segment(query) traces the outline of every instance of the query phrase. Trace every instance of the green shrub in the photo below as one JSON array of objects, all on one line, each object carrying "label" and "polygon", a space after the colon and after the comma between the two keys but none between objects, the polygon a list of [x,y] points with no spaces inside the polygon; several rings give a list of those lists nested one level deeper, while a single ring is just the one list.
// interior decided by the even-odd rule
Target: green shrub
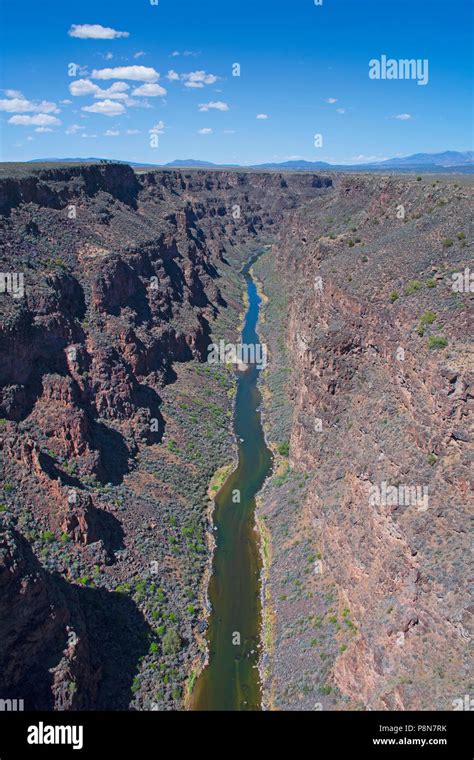
[{"label": "green shrub", "polygon": [[180,650],[181,646],[181,641],[180,637],[178,633],[175,629],[168,629],[164,636],[162,641],[163,649],[163,653],[166,655],[175,654]]},{"label": "green shrub", "polygon": [[447,238],[443,240],[442,243],[443,248],[448,248],[452,246],[453,245],[453,241],[451,238]]},{"label": "green shrub", "polygon": [[418,326],[417,331],[420,336],[423,336],[426,327],[434,322],[436,318],[436,314],[431,310],[427,310],[420,318]]},{"label": "green shrub", "polygon": [[438,335],[436,336],[430,336],[428,339],[428,348],[431,350],[442,348],[445,348],[448,344],[447,339],[443,336]]},{"label": "green shrub", "polygon": [[411,280],[405,288],[405,295],[409,295],[419,290],[423,287],[423,283],[418,280]]},{"label": "green shrub", "polygon": [[278,452],[281,456],[286,456],[286,458],[289,454],[289,443],[290,442],[287,441],[280,443],[277,448]]},{"label": "green shrub", "polygon": [[399,298],[399,296],[398,292],[394,290],[390,294],[390,302],[393,303]]}]

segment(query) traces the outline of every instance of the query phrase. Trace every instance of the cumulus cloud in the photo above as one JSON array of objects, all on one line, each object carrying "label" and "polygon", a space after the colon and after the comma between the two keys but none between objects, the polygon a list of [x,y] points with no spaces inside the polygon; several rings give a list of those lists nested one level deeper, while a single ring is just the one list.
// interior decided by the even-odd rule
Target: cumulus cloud
[{"label": "cumulus cloud", "polygon": [[110,117],[121,115],[125,110],[123,104],[110,99],[106,99],[102,101],[98,101],[92,105],[82,107],[82,111],[99,114]]},{"label": "cumulus cloud", "polygon": [[337,102],[337,99],[332,97],[328,97],[330,98],[325,99],[325,102],[329,104],[333,104]]},{"label": "cumulus cloud", "polygon": [[85,127],[80,125],[74,124],[73,124],[68,127],[65,131],[66,134],[69,135],[77,133],[77,132],[85,129]]},{"label": "cumulus cloud", "polygon": [[260,113],[256,115],[256,119],[263,120],[267,119],[269,118],[267,114],[263,113]]},{"label": "cumulus cloud", "polygon": [[199,104],[199,111],[206,112],[210,110],[228,111],[229,109],[228,104],[222,101],[211,101],[207,103]]},{"label": "cumulus cloud", "polygon": [[127,93],[129,86],[126,82],[114,82],[109,88],[105,89],[100,88],[99,86],[87,79],[80,79],[70,83],[69,88],[71,95],[76,96],[86,96],[91,95],[95,98],[107,98],[121,100],[126,100],[129,96]]},{"label": "cumulus cloud", "polygon": [[202,70],[200,70],[179,74],[172,69],[168,71],[167,78],[171,81],[183,81],[186,87],[191,88],[202,88],[206,85],[214,84],[219,78],[215,75]]},{"label": "cumulus cloud", "polygon": [[152,134],[162,134],[164,133],[165,125],[162,119],[159,122],[149,129],[149,133]]},{"label": "cumulus cloud", "polygon": [[136,59],[142,57],[146,55],[147,54],[143,51],[137,51],[134,55],[133,57]]},{"label": "cumulus cloud", "polygon": [[345,114],[346,113],[346,109],[344,108],[337,108],[336,111],[341,114]]},{"label": "cumulus cloud", "polygon": [[49,127],[36,127],[34,131],[38,133],[52,132],[53,130]]},{"label": "cumulus cloud", "polygon": [[28,100],[20,93],[13,91],[6,91],[9,92],[14,92],[17,97],[12,97],[0,100],[0,111],[3,111],[17,113],[34,112],[43,113],[60,112],[55,103],[47,101],[33,102]]},{"label": "cumulus cloud", "polygon": [[192,87],[202,87],[205,85],[213,84],[217,81],[218,77],[213,74],[207,73],[203,70],[196,71],[182,74],[181,79],[185,82],[185,86]]},{"label": "cumulus cloud", "polygon": [[167,94],[167,90],[159,85],[154,83],[146,83],[133,90],[132,95],[135,96],[141,96],[152,97],[163,96]]},{"label": "cumulus cloud", "polygon": [[104,132],[104,136],[110,137],[112,136],[116,136],[120,135],[120,131],[119,130],[109,129]]},{"label": "cumulus cloud", "polygon": [[126,79],[135,81],[150,82],[156,81],[161,76],[154,68],[137,65],[132,66],[116,67],[112,68],[94,69],[91,76],[94,79]]},{"label": "cumulus cloud", "polygon": [[129,37],[129,32],[118,31],[109,27],[104,27],[98,24],[80,24],[82,25],[73,24],[68,32],[69,36],[84,39],[112,39],[125,37]]},{"label": "cumulus cloud", "polygon": [[410,120],[412,119],[412,115],[408,113],[403,113],[395,116],[393,118],[404,121]]},{"label": "cumulus cloud", "polygon": [[203,135],[210,134],[213,132],[212,128],[203,128],[198,130],[198,133]]},{"label": "cumulus cloud", "polygon": [[25,126],[56,126],[61,124],[61,121],[57,118],[48,114],[41,113],[32,116],[30,115],[13,115],[8,121],[9,124]]}]

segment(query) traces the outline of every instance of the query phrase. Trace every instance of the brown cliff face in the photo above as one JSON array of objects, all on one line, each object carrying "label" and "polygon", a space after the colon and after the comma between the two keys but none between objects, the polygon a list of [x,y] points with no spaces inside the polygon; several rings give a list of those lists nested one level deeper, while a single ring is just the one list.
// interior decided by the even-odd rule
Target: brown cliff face
[{"label": "brown cliff face", "polygon": [[[469,266],[472,232],[469,210],[470,191],[452,184],[431,187],[414,181],[382,178],[339,179],[336,198],[328,198],[302,219],[298,214],[278,245],[279,270],[293,269],[288,336],[294,407],[289,429],[291,475],[280,493],[270,485],[262,501],[261,512],[274,539],[270,583],[276,616],[275,650],[267,681],[267,694],[277,706],[297,709],[322,704],[324,709],[452,709],[452,700],[468,692],[469,595],[465,567],[468,549],[468,511],[473,499],[469,459],[472,453],[472,359],[467,342],[468,323],[472,318],[472,292],[453,293],[451,273]],[[298,507],[291,507],[299,473],[309,477]],[[304,621],[296,642],[291,620],[301,614]],[[404,490],[384,499],[383,484]],[[298,591],[288,594],[288,579],[298,581]],[[281,525],[289,520],[291,526],[281,539]],[[396,218],[400,205],[406,210],[405,220]],[[288,550],[294,564],[290,575],[286,558]],[[265,263],[259,276],[265,282]]]}]

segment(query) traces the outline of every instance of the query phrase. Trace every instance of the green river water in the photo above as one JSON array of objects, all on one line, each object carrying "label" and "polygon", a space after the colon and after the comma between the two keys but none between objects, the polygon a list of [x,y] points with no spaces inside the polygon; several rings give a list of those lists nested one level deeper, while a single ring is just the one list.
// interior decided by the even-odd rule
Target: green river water
[{"label": "green river water", "polygon": [[[261,606],[260,599],[260,576],[261,566],[258,535],[255,529],[255,496],[262,486],[272,467],[272,455],[265,442],[259,409],[262,400],[257,385],[260,369],[254,364],[250,364],[246,371],[238,373],[234,420],[234,429],[238,445],[238,466],[228,478],[215,498],[214,520],[216,545],[213,560],[213,570],[208,592],[212,609],[206,634],[209,650],[209,662],[198,678],[193,691],[191,710],[259,710],[261,702],[259,675],[257,667],[260,650]],[[243,344],[254,345],[259,343],[256,327],[258,322],[261,300],[249,271],[258,254],[241,270],[247,285],[248,305],[241,340]],[[235,492],[240,492],[240,503],[235,501]]]}]

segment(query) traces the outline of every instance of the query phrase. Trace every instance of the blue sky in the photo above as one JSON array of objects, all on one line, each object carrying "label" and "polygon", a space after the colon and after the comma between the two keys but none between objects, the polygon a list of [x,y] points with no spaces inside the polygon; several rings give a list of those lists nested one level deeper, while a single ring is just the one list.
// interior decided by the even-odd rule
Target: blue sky
[{"label": "blue sky", "polygon": [[[0,102],[1,160],[19,161],[42,157],[91,156],[157,163],[191,157],[221,163],[248,164],[297,158],[355,163],[426,151],[463,150],[472,148],[472,20],[469,1],[459,0],[322,0],[322,6],[311,0],[160,0],[156,6],[147,0],[82,0],[76,4],[54,0],[2,0],[1,21],[2,64]],[[428,59],[429,82],[422,86],[414,79],[369,79],[369,61],[383,56],[394,59]],[[322,147],[314,146],[314,134],[322,134]],[[68,64],[77,64],[76,76],[69,76]],[[232,65],[240,63],[240,76],[232,76]]]}]

